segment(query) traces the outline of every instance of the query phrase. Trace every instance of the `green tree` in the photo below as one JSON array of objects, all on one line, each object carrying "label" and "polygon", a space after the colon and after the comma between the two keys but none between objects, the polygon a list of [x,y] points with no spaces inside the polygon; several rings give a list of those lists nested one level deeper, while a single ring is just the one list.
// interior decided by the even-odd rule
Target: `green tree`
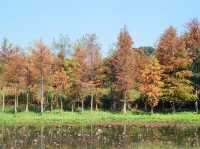
[{"label": "green tree", "polygon": [[154,48],[150,46],[145,47],[147,46],[143,47],[138,48],[141,49],[142,49],[147,56],[153,55],[155,51],[155,48]]}]

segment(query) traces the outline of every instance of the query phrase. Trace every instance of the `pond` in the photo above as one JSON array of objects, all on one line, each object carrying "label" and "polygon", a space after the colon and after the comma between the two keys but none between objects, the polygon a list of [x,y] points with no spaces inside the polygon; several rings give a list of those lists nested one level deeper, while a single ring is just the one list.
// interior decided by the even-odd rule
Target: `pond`
[{"label": "pond", "polygon": [[167,126],[157,127],[143,127],[145,126],[140,127],[128,125],[116,125],[94,126],[66,126],[62,125],[40,126],[0,126],[0,149],[54,149],[58,148],[67,149],[160,149],[164,148],[169,149],[195,149],[200,148],[200,127],[171,127]]}]

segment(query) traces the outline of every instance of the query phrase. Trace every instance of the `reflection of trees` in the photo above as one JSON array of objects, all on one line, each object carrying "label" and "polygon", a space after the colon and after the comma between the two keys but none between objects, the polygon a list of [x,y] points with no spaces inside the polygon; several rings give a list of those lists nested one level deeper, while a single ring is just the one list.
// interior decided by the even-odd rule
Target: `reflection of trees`
[{"label": "reflection of trees", "polygon": [[44,128],[45,127],[41,126],[40,131],[40,149],[44,149],[45,148],[44,145],[44,140],[43,142],[44,135],[43,134]]},{"label": "reflection of trees", "polygon": [[38,148],[44,149],[43,148],[51,149],[58,148],[65,148],[72,149],[76,148],[80,149],[89,148],[106,148],[110,149],[119,148],[155,148],[159,146],[163,148],[183,148],[187,147],[191,148],[194,147],[199,148],[200,130],[199,128],[163,128],[145,128],[135,127],[127,125],[119,126],[107,126],[103,127],[97,126],[72,126],[54,126],[41,126],[37,127],[29,126],[1,126],[0,137],[1,148],[20,148],[24,149],[31,148],[33,149]]}]

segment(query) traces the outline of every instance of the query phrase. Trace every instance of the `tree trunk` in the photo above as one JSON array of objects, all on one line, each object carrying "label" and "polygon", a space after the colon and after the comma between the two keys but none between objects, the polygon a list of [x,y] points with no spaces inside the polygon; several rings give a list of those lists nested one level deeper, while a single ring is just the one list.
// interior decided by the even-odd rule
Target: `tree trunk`
[{"label": "tree trunk", "polygon": [[113,109],[115,112],[116,108],[116,103],[117,102],[113,101]]},{"label": "tree trunk", "polygon": [[82,112],[84,112],[84,102],[82,98],[81,103]]},{"label": "tree trunk", "polygon": [[162,110],[164,113],[164,107],[165,109],[164,105],[164,101],[162,101]]},{"label": "tree trunk", "polygon": [[174,100],[172,103],[172,112],[175,113],[176,112]]},{"label": "tree trunk", "polygon": [[53,110],[52,99],[51,98],[50,107],[51,113]]},{"label": "tree trunk", "polygon": [[29,110],[29,106],[28,108],[29,102],[29,93],[27,93],[27,97],[26,108],[26,112],[30,111]]},{"label": "tree trunk", "polygon": [[136,111],[138,108],[138,104],[136,102],[135,107]]},{"label": "tree trunk", "polygon": [[40,149],[44,149],[45,148],[44,145],[44,132],[43,134],[44,130],[44,128],[45,127],[41,126],[40,133]]},{"label": "tree trunk", "polygon": [[195,108],[197,114],[198,112],[198,100],[196,100],[195,103]]},{"label": "tree trunk", "polygon": [[44,100],[42,96],[41,101],[41,112],[42,114],[44,110],[43,106],[43,102]]},{"label": "tree trunk", "polygon": [[147,112],[147,102],[145,100],[144,104],[145,112]]},{"label": "tree trunk", "polygon": [[91,111],[93,111],[93,92],[91,95]]},{"label": "tree trunk", "polygon": [[98,111],[98,103],[96,103],[96,109],[94,110]]},{"label": "tree trunk", "polygon": [[2,108],[2,112],[4,112],[5,108],[5,96],[3,92],[3,103]]},{"label": "tree trunk", "polygon": [[15,103],[14,108],[14,112],[17,113],[17,98],[15,94]]},{"label": "tree trunk", "polygon": [[155,113],[154,112],[154,109],[152,105],[151,107],[151,114]]},{"label": "tree trunk", "polygon": [[80,108],[79,101],[77,103],[77,108],[79,109]]},{"label": "tree trunk", "polygon": [[43,106],[44,102],[44,86],[43,73],[41,76],[41,112],[42,114],[44,110]]},{"label": "tree trunk", "polygon": [[62,98],[60,98],[60,102],[61,112],[63,112],[63,105]]},{"label": "tree trunk", "polygon": [[51,95],[50,107],[51,113],[53,110],[53,103],[54,95]]},{"label": "tree trunk", "polygon": [[126,135],[127,131],[127,127],[125,123],[123,126],[123,135]]},{"label": "tree trunk", "polygon": [[16,102],[16,106],[18,109],[18,97],[17,95]]},{"label": "tree trunk", "polygon": [[71,111],[74,112],[74,104],[72,103],[71,107]]},{"label": "tree trunk", "polygon": [[127,105],[126,92],[124,94],[124,102],[123,109],[123,113],[126,113],[127,111]]}]

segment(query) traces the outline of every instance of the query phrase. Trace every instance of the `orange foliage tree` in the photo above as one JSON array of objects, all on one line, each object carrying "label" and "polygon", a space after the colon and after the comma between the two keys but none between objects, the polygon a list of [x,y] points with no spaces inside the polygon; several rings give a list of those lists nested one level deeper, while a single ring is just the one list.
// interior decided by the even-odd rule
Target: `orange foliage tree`
[{"label": "orange foliage tree", "polygon": [[133,41],[126,28],[124,27],[121,31],[118,38],[117,48],[114,54],[112,62],[113,64],[116,75],[116,79],[115,83],[117,88],[122,93],[123,97],[123,112],[126,113],[127,105],[127,93],[131,88],[132,90],[135,80],[135,63],[134,59],[135,55],[134,51],[132,48]]},{"label": "orange foliage tree", "polygon": [[[186,48],[189,53],[190,56],[193,61],[191,67],[191,69],[193,73],[191,79],[193,83],[197,97],[200,95],[200,23],[197,18],[193,19],[188,23],[187,24],[187,30],[183,35],[183,39],[184,39],[186,44]],[[198,97],[197,100],[195,102],[195,109],[198,114]]]},{"label": "orange foliage tree", "polygon": [[23,61],[22,57],[20,55],[16,55],[12,57],[13,58],[9,60],[8,63],[5,64],[4,71],[4,79],[6,83],[6,87],[8,88],[10,95],[13,95],[14,97],[14,111],[16,114],[17,110],[18,102],[18,97],[20,94],[22,90],[21,91],[22,85],[22,81],[23,79],[22,74],[23,64],[22,66]]},{"label": "orange foliage tree", "polygon": [[87,95],[88,91],[87,86],[88,88],[87,81],[87,69],[88,71],[87,67],[85,59],[86,61],[86,51],[84,49],[77,47],[75,51],[74,58],[76,65],[75,69],[74,70],[75,77],[73,86],[75,90],[75,95],[77,99],[76,99],[78,102],[81,101],[81,107],[82,113],[84,110],[84,97]]},{"label": "orange foliage tree", "polygon": [[158,105],[159,99],[162,94],[162,88],[163,82],[161,80],[161,68],[159,63],[156,57],[150,57],[147,64],[146,64],[144,69],[140,77],[141,82],[140,87],[140,91],[147,96],[147,102],[151,108],[151,113],[153,113],[153,111],[154,107]]},{"label": "orange foliage tree", "polygon": [[180,38],[177,35],[176,29],[172,27],[169,27],[164,33],[161,37],[158,44],[156,53],[159,61],[163,70],[163,73],[162,78],[164,82],[164,86],[163,99],[169,100],[172,104],[172,108],[174,113],[175,111],[175,102],[181,101],[184,100],[190,100],[196,98],[193,94],[193,87],[190,81],[186,78],[191,77],[192,73],[188,68],[190,67],[188,67],[191,63],[192,62],[186,50],[184,41]]},{"label": "orange foliage tree", "polygon": [[49,48],[41,41],[40,41],[35,44],[35,47],[32,52],[32,56],[34,65],[34,70],[38,79],[37,80],[38,85],[37,88],[39,87],[40,89],[40,95],[41,112],[45,111],[44,110],[44,98],[45,86],[49,80],[48,80],[51,74],[51,70],[53,61],[53,57],[51,52]]},{"label": "orange foliage tree", "polygon": [[98,72],[98,69],[102,62],[102,58],[100,52],[100,46],[97,41],[97,38],[95,34],[86,34],[79,42],[78,40],[78,45],[84,53],[84,58],[83,62],[84,62],[86,67],[85,74],[85,81],[87,81],[87,87],[88,85],[91,98],[90,107],[91,111],[93,110],[94,94],[96,86],[96,76]]},{"label": "orange foliage tree", "polygon": [[26,93],[26,110],[24,111],[28,112],[29,110],[29,105],[30,95],[33,90],[34,84],[35,86],[36,77],[36,73],[34,69],[34,66],[33,61],[31,55],[25,55],[24,57],[23,55],[23,60],[21,64],[22,64],[21,75],[22,73],[22,87],[23,89]]}]

